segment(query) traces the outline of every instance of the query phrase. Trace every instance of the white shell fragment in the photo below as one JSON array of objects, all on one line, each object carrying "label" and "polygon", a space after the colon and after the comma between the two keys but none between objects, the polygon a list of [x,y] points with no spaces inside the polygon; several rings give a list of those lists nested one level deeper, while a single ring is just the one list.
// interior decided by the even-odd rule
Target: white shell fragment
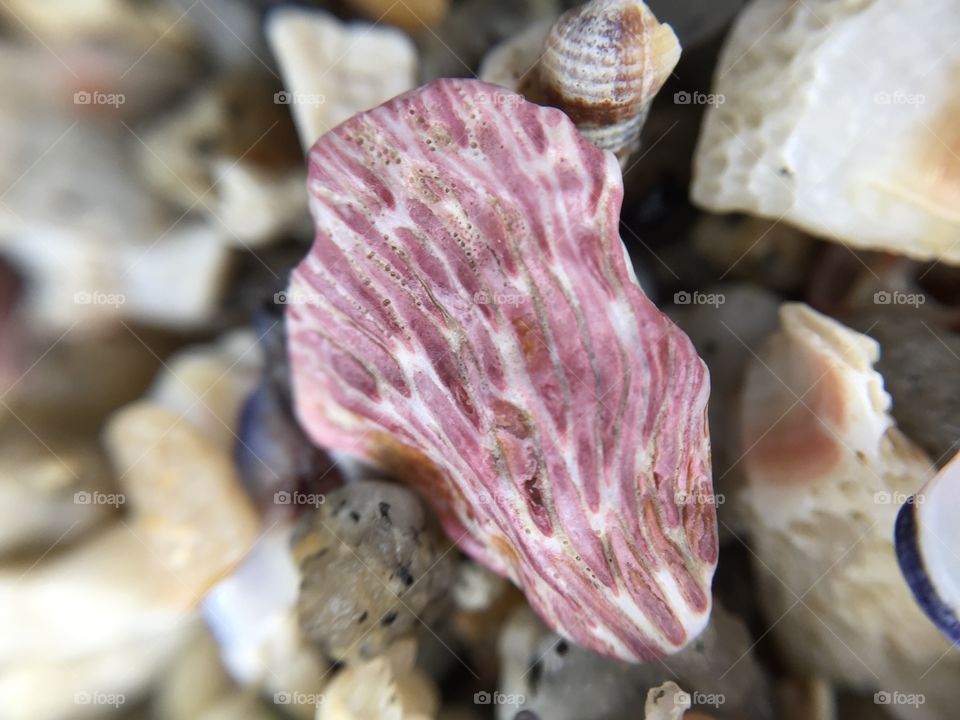
[{"label": "white shell fragment", "polygon": [[439,707],[439,694],[431,678],[414,666],[416,643],[411,639],[398,641],[383,654],[367,662],[349,666],[335,676],[328,686],[317,709],[316,720],[430,720],[434,718]]},{"label": "white shell fragment", "polygon": [[416,50],[408,37],[400,31],[382,26],[371,26],[363,23],[345,24],[326,12],[297,8],[280,8],[271,13],[266,28],[269,44],[279,63],[286,90],[276,96],[276,102],[290,105],[304,151],[308,150],[319,137],[356,113],[369,109],[415,86],[417,70]]},{"label": "white shell fragment", "polygon": [[240,685],[279,699],[289,712],[299,718],[310,718],[318,696],[330,675],[328,664],[305,639],[299,629],[295,607],[300,576],[290,552],[291,525],[282,523],[260,537],[255,547],[234,572],[212,589],[203,602],[202,613],[218,644],[221,658],[231,677]]},{"label": "white shell fragment", "polygon": [[901,507],[897,522],[896,535],[897,553],[902,571],[919,605],[929,617],[951,642],[960,643],[960,557],[956,554],[960,544],[960,525],[957,521],[957,510],[960,506],[960,452],[920,492]]},{"label": "white shell fragment", "polygon": [[644,708],[645,720],[682,720],[686,711],[690,706],[690,694],[684,691],[675,683],[670,680],[657,687],[648,690]]},{"label": "white shell fragment", "polygon": [[182,420],[201,432],[207,440],[226,452],[231,452],[237,439],[235,431],[243,402],[258,380],[262,360],[257,337],[247,330],[236,330],[223,336],[213,343],[188,347],[177,352],[165,362],[165,372],[158,375],[150,389],[149,398],[174,413]]},{"label": "white shell fragment", "polygon": [[869,691],[923,693],[927,699],[921,713],[909,717],[938,718],[950,704],[960,657],[921,612],[900,575],[893,545],[893,529],[898,507],[931,476],[930,460],[894,426],[882,377],[872,369],[880,351],[877,342],[799,304],[785,304],[780,311],[781,327],[747,371],[743,397],[742,437],[747,484],[739,498],[756,560],[762,603],[779,646],[795,670],[808,674],[819,674],[837,684]]},{"label": "white shell fragment", "polygon": [[692,198],[712,211],[743,211],[788,221],[813,233],[856,247],[886,250],[916,258],[960,262],[960,126],[956,121],[960,100],[957,70],[960,59],[960,8],[954,0],[914,1],[755,0],[738,18],[722,52],[712,92],[725,100],[708,108],[696,154]]}]

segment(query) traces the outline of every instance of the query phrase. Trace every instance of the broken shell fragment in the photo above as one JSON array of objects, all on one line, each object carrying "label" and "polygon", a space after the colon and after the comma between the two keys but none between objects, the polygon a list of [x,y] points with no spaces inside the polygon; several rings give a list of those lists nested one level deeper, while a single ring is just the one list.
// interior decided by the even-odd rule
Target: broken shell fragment
[{"label": "broken shell fragment", "polygon": [[548,33],[539,65],[540,79],[547,102],[565,111],[586,138],[598,146],[612,151],[621,159],[628,157],[639,145],[639,135],[651,102],[678,62],[682,50],[670,26],[661,24],[641,0],[593,0],[562,15]]},{"label": "broken shell fragment", "polygon": [[210,223],[225,230],[225,238],[241,247],[266,244],[284,235],[301,233],[309,224],[306,194],[303,189],[304,170],[293,123],[282,104],[274,102],[276,88],[270,78],[247,68],[206,83],[170,114],[153,123],[138,145],[140,171],[157,193],[167,198],[183,211],[200,210],[207,214]]},{"label": "broken shell fragment", "polygon": [[712,91],[723,102],[708,106],[694,162],[693,200],[716,213],[738,210],[778,220],[784,219],[810,232],[854,247],[878,249],[918,258],[959,264],[960,180],[957,69],[960,58],[960,14],[953,0],[919,3],[908,0],[861,2],[754,0],[738,17],[721,54]]},{"label": "broken shell fragment", "polygon": [[952,643],[960,643],[960,563],[956,551],[960,544],[960,526],[957,522],[956,511],[960,504],[960,452],[949,464],[901,507],[896,523],[896,539],[897,555],[901,569],[919,606]]},{"label": "broken shell fragment", "polygon": [[[960,376],[957,372],[957,360],[960,355],[960,334],[952,332],[933,314],[924,317],[912,306],[874,304],[870,309],[855,316],[856,326],[866,331],[880,343],[881,351],[877,368],[884,378],[885,387],[893,399],[892,414],[900,430],[924,450],[938,468],[943,466],[956,451],[960,437]],[[897,291],[880,290],[873,294],[874,303],[896,295]],[[921,295],[913,295],[919,302],[926,299]]]},{"label": "broken shell fragment", "polygon": [[717,546],[706,417],[709,378],[689,339],[647,300],[630,269],[617,230],[623,183],[615,158],[585,141],[564,114],[510,95],[506,103],[489,101],[504,90],[473,80],[440,80],[353,118],[324,136],[310,152],[310,191],[317,232],[313,250],[292,274],[287,311],[295,405],[304,429],[319,445],[357,454],[421,491],[461,549],[520,586],[535,609],[561,634],[594,651],[633,661],[669,654],[689,643],[706,625]]},{"label": "broken shell fragment", "polygon": [[877,342],[801,304],[785,304],[780,310],[780,328],[747,371],[743,395],[742,426],[746,485],[737,498],[749,532],[765,614],[776,623],[773,634],[791,667],[803,674],[818,674],[844,688],[922,693],[927,699],[922,713],[909,717],[937,718],[955,702],[955,679],[960,657],[919,610],[897,568],[892,534],[898,506],[930,477],[931,465],[927,456],[896,428],[889,413],[890,399],[874,366],[879,355]]},{"label": "broken shell fragment", "polygon": [[317,709],[316,720],[430,720],[435,717],[440,704],[438,691],[430,677],[414,666],[416,655],[416,642],[406,638],[394,644],[381,655],[369,661],[348,667],[336,675],[328,686]]},{"label": "broken shell fragment", "polygon": [[417,58],[414,46],[408,37],[398,30],[361,23],[344,24],[330,14],[317,10],[290,7],[273,10],[265,27],[269,43],[280,67],[287,90],[277,94],[275,102],[289,104],[305,153],[321,135],[358,112],[369,109],[414,86],[417,70]]},{"label": "broken shell fragment", "polygon": [[671,681],[666,681],[662,685],[650,689],[647,694],[644,709],[644,720],[682,720],[686,715],[685,711],[690,707],[690,695],[684,691],[675,683]]}]

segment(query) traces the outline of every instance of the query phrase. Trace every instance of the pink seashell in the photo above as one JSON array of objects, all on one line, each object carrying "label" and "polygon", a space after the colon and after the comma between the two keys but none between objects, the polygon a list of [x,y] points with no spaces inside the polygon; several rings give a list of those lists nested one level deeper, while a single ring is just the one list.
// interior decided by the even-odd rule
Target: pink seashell
[{"label": "pink seashell", "polygon": [[706,417],[709,376],[689,341],[643,294],[631,270],[617,232],[623,185],[616,158],[585,141],[564,114],[479,81],[444,79],[349,119],[320,139],[309,154],[309,192],[318,234],[313,249],[292,275],[287,310],[295,403],[301,421],[317,444],[358,454],[418,489],[438,513],[448,534],[470,555],[517,583],[540,615],[557,632],[591,650],[636,662],[676,651],[696,636],[707,622],[717,546]]}]

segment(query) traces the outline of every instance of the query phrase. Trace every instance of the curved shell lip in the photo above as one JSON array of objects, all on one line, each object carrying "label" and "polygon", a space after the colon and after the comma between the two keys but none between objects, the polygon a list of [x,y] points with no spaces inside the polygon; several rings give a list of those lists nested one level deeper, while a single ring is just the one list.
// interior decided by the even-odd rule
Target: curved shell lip
[{"label": "curved shell lip", "polygon": [[900,508],[895,525],[895,546],[898,563],[909,587],[919,606],[941,632],[954,643],[960,642],[960,619],[953,608],[942,599],[927,571],[920,549],[917,516],[918,503],[916,495],[909,498]]}]

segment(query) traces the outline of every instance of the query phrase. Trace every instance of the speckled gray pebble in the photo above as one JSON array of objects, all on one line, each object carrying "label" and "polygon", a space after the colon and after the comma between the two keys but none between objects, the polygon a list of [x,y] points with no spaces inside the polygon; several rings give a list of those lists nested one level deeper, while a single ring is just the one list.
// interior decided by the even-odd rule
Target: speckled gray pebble
[{"label": "speckled gray pebble", "polygon": [[450,547],[415,494],[404,486],[382,481],[358,481],[331,492],[317,512],[302,518],[293,538],[293,552],[301,568],[302,578],[298,607],[299,621],[304,634],[335,659],[368,658],[378,654],[395,639],[414,631],[420,620],[428,624],[435,621],[448,608],[458,555]]}]

